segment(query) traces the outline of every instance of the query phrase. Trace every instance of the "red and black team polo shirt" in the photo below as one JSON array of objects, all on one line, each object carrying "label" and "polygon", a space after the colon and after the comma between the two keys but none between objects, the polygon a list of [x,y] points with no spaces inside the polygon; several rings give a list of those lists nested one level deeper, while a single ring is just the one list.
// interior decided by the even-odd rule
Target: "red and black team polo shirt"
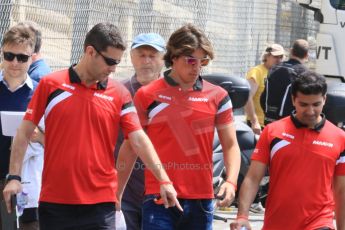
[{"label": "red and black team polo shirt", "polygon": [[252,157],[252,160],[256,160],[268,165],[269,169],[270,181],[268,199],[266,203],[265,219],[263,229],[317,229],[323,227],[328,227],[333,229],[333,214],[334,206],[332,189],[333,177],[340,175],[345,175],[345,132],[332,124],[323,117],[322,121],[312,129],[305,127],[292,115],[276,122],[272,123],[265,127]]},{"label": "red and black team polo shirt", "polygon": [[45,152],[44,167],[42,179],[42,187],[40,201],[69,204],[90,204],[104,202],[114,202],[116,199],[115,195],[117,187],[117,174],[115,168],[114,149],[120,125],[125,135],[133,131],[141,129],[140,123],[128,91],[124,86],[110,79],[96,84],[91,87],[87,87],[81,83],[80,79],[71,66],[69,69],[53,73],[41,79],[40,83],[29,105],[24,119],[29,120],[37,124],[44,114],[46,128],[45,139]]},{"label": "red and black team polo shirt", "polygon": [[[173,182],[179,198],[195,199],[206,198],[213,198],[212,179],[212,149],[215,126],[219,125],[230,124],[233,120],[232,105],[227,92],[220,87],[211,84],[199,78],[190,91],[182,91],[177,83],[166,72],[164,77],[153,82],[146,86],[140,88],[136,94],[134,100],[141,122],[153,144],[170,178]],[[145,172],[145,184],[146,194],[155,194],[160,192],[159,184],[151,172],[147,169]]]}]

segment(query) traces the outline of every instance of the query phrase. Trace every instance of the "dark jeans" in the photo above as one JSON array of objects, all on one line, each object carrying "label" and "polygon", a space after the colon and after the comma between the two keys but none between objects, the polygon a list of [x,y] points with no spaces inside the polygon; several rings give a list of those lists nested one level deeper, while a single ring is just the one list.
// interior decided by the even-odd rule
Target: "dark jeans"
[{"label": "dark jeans", "polygon": [[159,195],[146,195],[143,204],[143,230],[208,230],[212,230],[213,211],[214,211],[213,203],[212,199],[179,199],[179,201],[184,211],[184,212],[179,211],[176,207],[166,209],[163,205],[159,205],[155,204],[154,199]]},{"label": "dark jeans", "polygon": [[20,226],[20,230],[39,230],[38,215],[38,208],[25,208],[23,212],[22,216],[20,216],[19,221]]},{"label": "dark jeans", "polygon": [[102,203],[87,205],[73,205],[50,203],[44,202],[40,202],[39,207],[39,218],[40,230],[115,230],[115,203]]}]

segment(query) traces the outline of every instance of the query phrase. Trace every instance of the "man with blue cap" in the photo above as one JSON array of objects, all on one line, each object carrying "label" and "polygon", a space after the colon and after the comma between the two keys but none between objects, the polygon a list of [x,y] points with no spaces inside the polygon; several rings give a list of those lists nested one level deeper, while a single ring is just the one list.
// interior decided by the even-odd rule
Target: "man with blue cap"
[{"label": "man with blue cap", "polygon": [[[141,160],[138,158],[134,165],[135,166],[127,164],[122,158],[123,154],[127,156],[131,155],[132,159],[138,157],[131,149],[130,144],[127,140],[123,140],[122,134],[118,139],[115,153],[119,156],[117,160],[117,165],[119,176],[118,198],[121,199],[122,195],[121,209],[124,214],[127,227],[127,230],[140,230],[141,228],[142,211],[141,211],[144,194],[144,166]],[[165,41],[159,34],[153,33],[143,33],[135,37],[132,43],[130,54],[135,73],[131,78],[124,81],[123,83],[133,96],[141,86],[146,85],[160,77],[164,62],[163,58],[165,51]],[[126,188],[124,189],[127,179],[121,176],[126,174],[126,171],[133,169],[133,170],[128,181]],[[120,149],[119,148],[122,142],[123,143]]]}]

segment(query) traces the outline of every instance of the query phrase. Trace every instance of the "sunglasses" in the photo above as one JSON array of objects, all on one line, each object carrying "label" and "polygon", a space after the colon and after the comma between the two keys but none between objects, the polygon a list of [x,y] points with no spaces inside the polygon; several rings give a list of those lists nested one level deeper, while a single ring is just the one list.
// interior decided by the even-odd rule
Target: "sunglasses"
[{"label": "sunglasses", "polygon": [[98,49],[93,46],[93,47],[96,51],[97,53],[101,55],[105,62],[108,66],[118,65],[119,64],[121,60],[118,60],[107,57],[102,54]]},{"label": "sunglasses", "polygon": [[280,56],[272,56],[275,58],[279,59],[283,59],[285,57],[282,55],[278,55]]},{"label": "sunglasses", "polygon": [[196,65],[200,60],[201,66],[207,66],[209,63],[210,59],[208,58],[201,58],[201,59],[193,57],[185,57],[186,63],[190,65]]},{"label": "sunglasses", "polygon": [[14,58],[16,58],[18,62],[24,63],[28,61],[28,60],[31,56],[32,55],[20,54],[15,54],[11,52],[3,52],[4,59],[7,61],[11,61],[10,62],[14,60]]}]

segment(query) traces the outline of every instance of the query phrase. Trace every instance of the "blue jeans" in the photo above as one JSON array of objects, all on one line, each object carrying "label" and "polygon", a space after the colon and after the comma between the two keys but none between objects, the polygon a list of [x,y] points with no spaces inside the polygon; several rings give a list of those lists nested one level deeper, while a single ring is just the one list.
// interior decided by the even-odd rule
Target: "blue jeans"
[{"label": "blue jeans", "polygon": [[175,207],[170,208],[166,209],[163,205],[159,205],[155,204],[154,199],[158,197],[158,195],[146,195],[143,204],[143,216],[142,220],[143,226],[143,230],[208,230],[212,230],[213,213],[214,209],[212,199],[178,199],[184,211],[182,212]]}]

